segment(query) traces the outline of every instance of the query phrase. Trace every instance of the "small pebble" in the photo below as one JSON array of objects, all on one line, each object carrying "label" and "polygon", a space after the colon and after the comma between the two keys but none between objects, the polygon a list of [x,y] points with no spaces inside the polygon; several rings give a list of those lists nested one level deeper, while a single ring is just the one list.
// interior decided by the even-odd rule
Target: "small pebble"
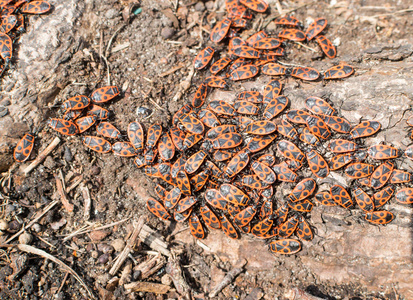
[{"label": "small pebble", "polygon": [[67,146],[65,146],[64,149],[64,157],[67,162],[72,162],[73,160],[73,156],[69,147]]},{"label": "small pebble", "polygon": [[205,3],[205,4],[207,10],[212,10],[214,8],[215,2],[213,1],[209,1]]},{"label": "small pebble", "polygon": [[0,103],[2,106],[9,106],[11,103],[11,101],[7,99],[6,99],[2,101]]},{"label": "small pebble", "polygon": [[119,252],[123,250],[125,246],[125,244],[124,240],[119,238],[120,239],[116,239],[111,242],[111,246],[114,248],[116,252]]},{"label": "small pebble", "polygon": [[172,280],[169,274],[166,274],[162,276],[161,281],[162,284],[169,286],[172,284]]},{"label": "small pebble", "polygon": [[19,243],[22,244],[30,244],[32,242],[33,238],[31,234],[27,232],[22,233],[19,237]]},{"label": "small pebble", "polygon": [[110,254],[112,253],[114,249],[111,245],[101,243],[97,245],[97,249],[105,254]]},{"label": "small pebble", "polygon": [[136,114],[141,118],[145,118],[151,115],[152,114],[152,110],[148,108],[144,107],[138,107],[136,110]]},{"label": "small pebble", "polygon": [[42,227],[41,226],[40,224],[36,223],[35,222],[32,226],[32,230],[37,233],[41,232]]},{"label": "small pebble", "polygon": [[98,251],[95,250],[91,252],[91,257],[95,259],[99,256],[99,255]]},{"label": "small pebble", "polygon": [[92,165],[91,171],[91,175],[99,175],[101,171],[101,168],[95,165],[93,167]]},{"label": "small pebble", "polygon": [[101,264],[106,264],[109,260],[109,256],[110,258],[109,254],[105,253],[106,254],[103,254],[99,257],[98,262]]},{"label": "small pebble", "polygon": [[203,2],[199,1],[195,6],[195,10],[201,12],[203,12],[205,10],[205,6]]},{"label": "small pebble", "polygon": [[9,226],[8,230],[9,232],[14,233],[18,231],[19,229],[20,231],[21,225],[17,220],[14,220],[10,222],[9,221],[8,228]]},{"label": "small pebble", "polygon": [[6,220],[2,219],[0,219],[0,230],[5,231],[8,229],[8,222]]},{"label": "small pebble", "polygon": [[175,33],[175,32],[174,28],[170,27],[166,27],[161,30],[161,36],[165,39],[170,39]]},{"label": "small pebble", "polygon": [[2,106],[0,106],[0,118],[1,118],[7,115],[9,111],[8,110],[6,107]]}]

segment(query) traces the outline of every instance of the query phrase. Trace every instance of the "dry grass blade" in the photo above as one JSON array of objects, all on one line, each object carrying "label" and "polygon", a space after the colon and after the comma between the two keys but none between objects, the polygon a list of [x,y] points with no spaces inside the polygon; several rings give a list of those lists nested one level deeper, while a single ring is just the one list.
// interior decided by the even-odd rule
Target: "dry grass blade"
[{"label": "dry grass blade", "polygon": [[58,259],[44,251],[29,245],[21,244],[16,245],[16,247],[20,250],[29,253],[41,256],[57,264],[63,269],[68,272],[75,277],[76,280],[85,288],[89,295],[91,299],[97,299],[93,293],[80,277],[74,270]]}]

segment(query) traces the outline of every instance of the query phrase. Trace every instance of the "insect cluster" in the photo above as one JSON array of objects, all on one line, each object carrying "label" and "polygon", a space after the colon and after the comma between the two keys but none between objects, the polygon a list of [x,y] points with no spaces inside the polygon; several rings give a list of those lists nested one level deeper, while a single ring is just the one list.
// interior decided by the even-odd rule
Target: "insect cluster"
[{"label": "insect cluster", "polygon": [[3,60],[0,66],[0,77],[9,65],[11,61],[13,52],[13,43],[21,34],[25,32],[25,15],[30,14],[44,14],[51,10],[51,5],[47,2],[43,0],[39,1],[17,0],[19,1],[9,0],[0,0],[1,15],[0,32],[0,56]]},{"label": "insect cluster", "polygon": [[[340,206],[346,209],[357,207],[361,209],[367,221],[374,224],[387,224],[393,220],[393,214],[382,207],[394,196],[399,203],[413,203],[413,189],[408,187],[396,191],[396,185],[412,182],[412,173],[397,169],[395,159],[401,156],[401,151],[389,145],[380,144],[365,148],[363,139],[377,133],[382,126],[376,121],[364,121],[355,126],[341,116],[329,102],[317,97],[308,97],[302,109],[288,109],[290,101],[282,92],[283,84],[273,77],[262,91],[249,90],[238,93],[233,105],[223,100],[205,101],[213,88],[226,88],[230,82],[250,78],[261,72],[267,75],[290,75],[301,80],[336,79],[350,76],[354,71],[351,66],[344,64],[332,67],[321,75],[316,69],[302,67],[288,68],[276,62],[284,53],[283,45],[289,40],[302,41],[316,39],[327,57],[335,57],[336,49],[325,36],[320,35],[328,23],[325,19],[316,19],[305,32],[298,30],[299,21],[290,16],[277,19],[276,24],[289,27],[281,31],[275,39],[262,30],[244,41],[238,35],[240,29],[246,26],[246,20],[252,17],[251,11],[264,12],[269,5],[260,0],[226,0],[227,17],[217,23],[211,33],[210,39],[216,43],[229,39],[228,53],[210,66],[212,75],[199,85],[192,100],[173,115],[171,128],[164,128],[159,124],[150,125],[145,132],[143,124],[135,121],[129,124],[127,131],[128,141],[119,141],[112,144],[104,138],[124,140],[119,130],[105,120],[108,116],[108,111],[96,105],[110,100],[120,94],[115,85],[97,89],[89,97],[80,95],[71,98],[62,104],[66,112],[62,119],[50,119],[49,126],[62,134],[73,135],[84,132],[96,123],[98,136],[83,136],[83,143],[92,150],[103,153],[112,151],[115,155],[134,158],[135,165],[157,181],[155,191],[158,198],[147,198],[147,207],[154,215],[165,220],[188,221],[193,236],[200,239],[205,237],[207,229],[222,229],[227,236],[236,239],[240,233],[250,234],[260,239],[270,239],[269,249],[275,253],[290,254],[298,252],[302,246],[301,240],[313,240],[312,228],[307,220],[315,203],[327,206]],[[353,181],[349,188],[335,183],[327,190],[317,191],[317,179],[327,178],[331,171],[339,172]],[[196,69],[204,69],[212,60],[215,53],[212,47],[206,47],[196,57],[194,63]],[[28,158],[29,140],[23,139],[15,149],[15,159],[21,161]],[[403,154],[413,160],[413,147],[409,147]],[[267,149],[276,149],[276,156]]]}]

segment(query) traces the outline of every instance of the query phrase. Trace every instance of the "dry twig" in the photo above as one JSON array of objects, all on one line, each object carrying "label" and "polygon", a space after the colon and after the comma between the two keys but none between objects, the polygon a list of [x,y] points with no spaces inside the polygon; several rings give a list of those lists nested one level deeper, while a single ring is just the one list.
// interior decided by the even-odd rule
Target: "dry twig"
[{"label": "dry twig", "polygon": [[70,203],[68,197],[66,193],[62,182],[57,174],[54,174],[54,177],[56,181],[56,187],[58,192],[60,196],[61,201],[63,205],[67,212],[72,213],[74,209],[74,205]]},{"label": "dry twig", "polygon": [[180,99],[185,92],[186,91],[190,88],[191,84],[191,81],[195,71],[193,64],[192,63],[188,65],[189,69],[189,71],[188,75],[185,79],[185,80],[180,83],[178,92],[174,96],[172,101],[176,101]]},{"label": "dry twig", "polygon": [[23,244],[17,244],[16,247],[21,251],[41,256],[57,264],[63,269],[67,272],[74,276],[77,281],[85,288],[89,295],[92,299],[97,299],[93,293],[76,272],[71,268],[61,261],[55,257],[42,250],[36,248],[32,246]]},{"label": "dry twig", "polygon": [[223,280],[210,292],[209,297],[212,298],[216,297],[217,294],[234,280],[234,278],[238,275],[243,271],[243,267],[246,265],[247,261],[244,259],[239,263],[238,262],[237,266],[227,273]]},{"label": "dry twig", "polygon": [[138,220],[136,224],[134,224],[134,230],[125,247],[108,273],[112,276],[117,273],[119,269],[126,259],[132,250],[132,249],[134,245],[138,239],[140,231],[141,231],[144,224],[144,217],[141,216]]},{"label": "dry twig", "polygon": [[39,155],[31,164],[24,169],[24,171],[23,171],[26,176],[44,160],[54,149],[60,142],[61,141],[59,137],[55,137],[55,138]]}]

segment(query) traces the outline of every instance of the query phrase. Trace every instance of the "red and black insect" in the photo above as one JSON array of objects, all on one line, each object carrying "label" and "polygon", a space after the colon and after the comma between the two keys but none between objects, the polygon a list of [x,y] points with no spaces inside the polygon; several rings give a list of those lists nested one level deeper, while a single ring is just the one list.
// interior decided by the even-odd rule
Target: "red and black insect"
[{"label": "red and black insect", "polygon": [[318,116],[313,115],[306,118],[306,124],[309,130],[315,135],[325,140],[329,138],[331,135],[331,133],[328,127],[324,121]]},{"label": "red and black insect", "polygon": [[404,156],[405,156],[410,159],[413,160],[413,145],[412,145],[408,147],[407,147],[404,152]]},{"label": "red and black insect", "polygon": [[110,138],[117,139],[121,137],[121,133],[120,132],[115,126],[108,122],[100,122],[98,126],[97,127],[97,133],[105,137]]},{"label": "red and black insect", "polygon": [[391,159],[399,157],[400,154],[398,149],[389,145],[379,144],[380,145],[375,145],[370,147],[367,151],[368,155],[371,157],[369,158],[380,160]]},{"label": "red and black insect", "polygon": [[262,121],[256,121],[252,123],[246,127],[245,132],[248,133],[256,135],[267,135],[273,133],[277,130],[277,126],[275,123],[268,120],[264,120]]},{"label": "red and black insect", "polygon": [[286,115],[287,120],[288,120],[293,123],[298,124],[306,124],[306,118],[311,115],[307,112],[303,110],[293,109],[295,110],[289,110]]},{"label": "red and black insect", "polygon": [[210,87],[219,88],[226,88],[227,86],[227,85],[226,81],[222,78],[215,76],[210,76],[206,78],[204,82],[206,84]]},{"label": "red and black insect", "polygon": [[257,212],[257,207],[256,205],[252,205],[245,208],[235,215],[233,219],[235,224],[240,228],[247,226],[251,221],[254,217]]},{"label": "red and black insect", "polygon": [[156,216],[164,220],[167,220],[171,218],[170,214],[167,211],[160,202],[152,198],[149,198],[147,201],[147,206],[148,210]]},{"label": "red and black insect", "polygon": [[248,8],[254,11],[262,13],[266,11],[268,7],[268,4],[263,0],[239,0],[240,3],[244,5]]},{"label": "red and black insect", "polygon": [[394,166],[393,163],[389,162],[384,162],[376,168],[373,172],[370,177],[370,182],[369,186],[375,189],[379,189],[383,187],[389,180],[392,175]]},{"label": "red and black insect", "polygon": [[267,50],[274,49],[280,46],[281,44],[280,40],[277,39],[272,37],[266,37],[261,39],[260,39],[254,43],[252,45],[253,48],[263,50]]},{"label": "red and black insect", "polygon": [[372,174],[373,170],[374,170],[374,166],[370,164],[358,162],[354,162],[347,166],[345,170],[346,175],[353,179],[356,179],[366,177]]},{"label": "red and black insect", "polygon": [[209,204],[215,208],[226,211],[225,210],[227,209],[227,204],[228,204],[227,200],[223,197],[217,189],[209,189],[205,191],[204,196],[205,199],[208,203]]},{"label": "red and black insect", "polygon": [[316,40],[323,52],[328,58],[335,58],[337,52],[335,47],[329,39],[323,35],[318,35],[317,37],[316,35]]},{"label": "red and black insect", "polygon": [[35,139],[34,135],[30,133],[26,133],[22,138],[16,145],[13,155],[15,160],[18,162],[23,162],[27,160],[29,158],[34,146],[34,143]]},{"label": "red and black insect", "polygon": [[285,140],[280,140],[277,144],[277,148],[280,152],[285,158],[290,159],[301,162],[303,162],[305,157],[302,151],[293,143],[289,141]]},{"label": "red and black insect", "polygon": [[356,188],[353,192],[354,197],[358,205],[362,210],[366,212],[370,212],[374,210],[374,203],[371,197],[364,191],[360,188]]},{"label": "red and black insect", "polygon": [[393,184],[405,183],[412,182],[413,180],[413,175],[409,172],[401,170],[395,169],[394,169],[391,175],[389,182]]},{"label": "red and black insect", "polygon": [[198,239],[203,239],[205,236],[205,232],[199,218],[198,217],[195,213],[192,213],[189,219],[189,223],[190,231],[193,236]]},{"label": "red and black insect", "polygon": [[279,181],[288,182],[296,182],[298,175],[289,168],[285,162],[282,162],[282,163],[274,165],[272,168],[275,173],[276,174]]},{"label": "red and black insect", "polygon": [[234,81],[243,80],[251,78],[257,75],[259,70],[257,66],[253,65],[245,65],[238,68],[231,73],[229,78]]},{"label": "red and black insect", "polygon": [[220,217],[221,227],[225,234],[229,237],[233,239],[237,239],[239,236],[238,232],[237,231],[229,219],[223,214]]},{"label": "red and black insect", "polygon": [[48,2],[44,1],[32,1],[22,5],[19,11],[23,14],[42,14],[46,13],[51,10],[51,6]]},{"label": "red and black insect", "polygon": [[179,201],[176,206],[175,209],[176,212],[181,213],[189,209],[196,204],[198,200],[194,197],[192,196],[188,196],[180,200]]},{"label": "red and black insect", "polygon": [[83,144],[92,150],[101,153],[107,153],[111,151],[112,147],[110,143],[104,139],[99,137],[93,136],[84,136],[83,139]]},{"label": "red and black insect", "polygon": [[247,45],[241,45],[239,46],[235,46],[232,50],[232,54],[242,58],[251,59],[256,59],[260,57],[261,53],[259,50],[257,50],[254,48]]},{"label": "red and black insect", "polygon": [[301,25],[299,20],[296,18],[292,16],[283,16],[285,17],[280,17],[274,20],[274,23],[277,25],[291,26],[296,27]]},{"label": "red and black insect", "polygon": [[381,128],[381,124],[379,122],[375,121],[363,121],[355,127],[350,131],[350,136],[353,140],[354,139],[371,136],[372,135],[376,133]]},{"label": "red and black insect", "polygon": [[308,67],[293,67],[291,71],[291,76],[304,80],[309,81],[317,80],[320,76],[320,74],[316,69]]},{"label": "red and black insect", "polygon": [[165,161],[171,160],[174,157],[175,153],[175,148],[173,144],[172,140],[168,133],[164,133],[160,138],[158,144],[158,152],[161,159]]},{"label": "red and black insect", "polygon": [[314,179],[310,178],[305,178],[297,184],[288,197],[287,197],[289,201],[294,202],[302,201],[303,200],[311,196],[314,192],[316,187],[316,183]]},{"label": "red and black insect", "polygon": [[246,151],[241,151],[235,155],[228,163],[225,169],[225,175],[230,178],[234,177],[234,176],[242,171],[247,165],[249,161],[249,155]]},{"label": "red and black insect", "polygon": [[314,21],[314,22],[310,24],[306,31],[305,35],[307,36],[307,40],[309,41],[315,37],[324,30],[327,25],[327,20],[324,18],[319,18],[315,20]]},{"label": "red and black insect", "polygon": [[201,69],[205,68],[212,59],[215,52],[215,50],[214,49],[210,47],[206,47],[198,53],[194,60],[194,67],[197,69]]},{"label": "red and black insect", "polygon": [[[179,120],[182,125],[185,129],[187,131],[193,134],[202,134],[204,131],[204,127],[203,123],[199,120],[191,113],[187,113],[182,116]],[[148,140],[149,138],[149,129],[148,131]]]},{"label": "red and black insect", "polygon": [[205,204],[202,204],[199,210],[202,218],[204,222],[209,228],[216,229],[220,229],[221,227],[221,223],[218,217],[214,211]]},{"label": "red and black insect", "polygon": [[74,111],[76,110],[69,110],[65,112],[63,116],[63,119],[67,120],[71,120],[73,121],[77,118],[82,114],[82,111],[80,110]]},{"label": "red and black insect", "polygon": [[343,139],[333,139],[335,140],[331,140],[328,146],[331,151],[335,153],[342,153],[353,152],[357,150],[358,150],[358,145],[355,143],[354,142]]},{"label": "red and black insect", "polygon": [[348,121],[344,118],[336,116],[327,116],[321,115],[322,118],[328,127],[333,130],[339,133],[349,133],[351,129],[351,126],[349,121]]},{"label": "red and black insect", "polygon": [[281,134],[286,137],[294,140],[298,137],[298,133],[296,129],[289,122],[282,119],[281,120],[277,120],[277,131]]},{"label": "red and black insect", "polygon": [[207,109],[201,109],[198,113],[198,117],[201,122],[206,126],[212,128],[221,125],[221,123],[215,114],[211,111]]},{"label": "red and black insect", "polygon": [[270,62],[262,66],[261,69],[262,73],[266,75],[275,76],[279,76],[286,75],[287,73],[287,67],[286,67],[274,62]]},{"label": "red and black insect", "polygon": [[260,180],[267,184],[273,184],[276,180],[277,179],[276,175],[270,167],[264,164],[257,161],[254,161],[251,166],[251,168],[255,174],[259,177]]},{"label": "red and black insect", "polygon": [[111,100],[121,93],[120,92],[119,89],[115,86],[107,86],[99,88],[92,92],[90,99],[95,103],[103,103]]},{"label": "red and black insect", "polygon": [[328,191],[322,191],[317,193],[316,193],[315,197],[316,201],[325,206],[335,206],[337,205],[335,201],[334,201],[330,192]]},{"label": "red and black insect", "polygon": [[230,28],[231,22],[231,20],[227,18],[224,18],[224,19],[218,22],[214,27],[211,32],[210,37],[211,41],[218,43],[224,39],[228,32]]},{"label": "red and black insect", "polygon": [[288,206],[293,210],[296,211],[303,213],[309,213],[312,211],[313,207],[314,206],[312,202],[306,199],[297,203],[294,203],[290,201],[287,201]]},{"label": "red and black insect", "polygon": [[203,137],[201,134],[186,133],[185,138],[183,144],[183,150],[181,151],[184,151],[191,148],[200,141]]},{"label": "red and black insect", "polygon": [[320,178],[324,178],[328,176],[329,172],[329,168],[327,163],[323,157],[316,151],[314,150],[310,150],[310,151],[306,153],[306,156],[309,167],[311,171],[316,177]]},{"label": "red and black insect", "polygon": [[185,196],[186,195],[191,195],[191,188],[189,179],[185,171],[179,171],[176,176],[176,184]]},{"label": "red and black insect", "polygon": [[278,37],[284,39],[298,42],[305,41],[306,37],[306,34],[300,30],[291,28],[289,28],[281,31],[278,35]]},{"label": "red and black insect", "polygon": [[226,133],[233,133],[237,132],[237,129],[235,125],[230,124],[226,124],[224,125],[220,125],[210,129],[211,130],[208,130],[205,136],[207,139],[211,140],[215,139],[219,136]]},{"label": "red and black insect", "polygon": [[209,102],[208,108],[214,112],[219,115],[228,116],[232,116],[236,115],[236,111],[234,107],[225,101],[221,100],[214,100]]},{"label": "red and black insect", "polygon": [[217,150],[213,152],[213,157],[215,161],[220,162],[225,161],[232,158],[234,154],[235,153],[225,150]]},{"label": "red and black insect", "polygon": [[245,100],[243,100],[236,102],[234,105],[234,107],[239,114],[256,115],[257,115],[259,111],[259,107],[253,103]]},{"label": "red and black insect", "polygon": [[291,236],[295,231],[299,222],[298,218],[299,217],[295,215],[291,217],[286,221],[279,226],[279,230],[278,233],[280,237],[282,237],[286,238]]},{"label": "red and black insect", "polygon": [[296,231],[296,235],[300,238],[304,240],[310,241],[313,239],[314,235],[310,226],[304,218],[305,217],[300,216],[299,218],[299,222]]},{"label": "red and black insect", "polygon": [[334,202],[339,205],[345,208],[349,208],[354,205],[353,204],[352,198],[344,187],[340,185],[333,185],[330,189],[331,196]]},{"label": "red and black insect", "polygon": [[322,115],[332,115],[335,113],[335,109],[326,101],[324,99],[312,96],[313,97],[310,97],[305,100],[305,104],[306,108],[315,114]]},{"label": "red and black insect", "polygon": [[299,139],[303,142],[310,145],[317,147],[320,146],[320,141],[318,137],[312,133],[311,132],[307,127],[304,127],[299,135]]},{"label": "red and black insect", "polygon": [[343,64],[341,64],[330,68],[324,72],[323,77],[323,79],[328,80],[345,78],[348,77],[354,73],[354,69],[352,66]]},{"label": "red and black insect", "polygon": [[391,184],[387,186],[380,191],[373,194],[373,199],[375,207],[376,208],[380,207],[386,204],[390,199],[394,193],[395,191],[395,186]]},{"label": "red and black insect", "polygon": [[282,240],[278,240],[272,241],[269,245],[269,250],[272,252],[280,254],[294,254],[300,251],[302,246],[301,242],[297,240],[293,239],[280,239]]},{"label": "red and black insect", "polygon": [[[283,84],[278,80],[271,80],[265,87],[263,93],[264,99],[263,97],[263,102],[268,104],[269,103],[275,98],[279,96],[282,90]],[[286,101],[287,101],[288,104],[288,98]],[[280,101],[283,102],[285,101]]]},{"label": "red and black insect", "polygon": [[208,89],[208,85],[204,83],[201,83],[196,91],[191,103],[194,108],[198,108],[202,106],[207,96]]},{"label": "red and black insect", "polygon": [[7,16],[2,16],[2,18],[0,26],[0,31],[7,34],[8,33],[16,26],[17,22],[17,16],[13,15],[5,15]]},{"label": "red and black insect", "polygon": [[190,179],[190,183],[194,192],[201,190],[206,184],[209,178],[210,171],[208,170],[210,169],[205,169],[194,176]]},{"label": "red and black insect", "polygon": [[338,154],[334,156],[330,159],[329,166],[331,170],[337,170],[343,167],[353,161],[353,157],[352,154],[348,153],[344,153],[342,154]]},{"label": "red and black insect", "polygon": [[92,115],[96,116],[98,120],[104,120],[108,118],[109,116],[109,111],[97,105],[93,104],[91,104],[88,108],[87,115]]},{"label": "red and black insect", "polygon": [[274,213],[266,218],[260,221],[252,227],[251,232],[254,236],[261,238],[263,238],[267,232],[271,229],[274,223],[274,218],[275,220],[276,216]]},{"label": "red and black insect", "polygon": [[267,104],[263,113],[263,116],[267,119],[271,119],[275,117],[283,111],[289,104],[289,99],[285,96],[277,96],[269,101]]},{"label": "red and black insect", "polygon": [[48,125],[53,129],[62,134],[71,136],[75,135],[80,132],[79,131],[79,130],[73,121],[61,119],[53,118],[48,121]]},{"label": "red and black insect", "polygon": [[178,222],[183,222],[189,218],[189,216],[191,216],[193,209],[194,208],[191,208],[181,213],[174,211],[174,220]]},{"label": "red and black insect", "polygon": [[263,96],[260,92],[256,91],[244,91],[239,94],[238,95],[237,100],[240,101],[246,101],[254,103],[262,103],[263,101]]},{"label": "red and black insect", "polygon": [[167,209],[171,209],[175,207],[180,199],[182,194],[181,190],[177,187],[174,188],[165,194],[164,201],[164,205]]},{"label": "red and black insect", "polygon": [[241,184],[244,186],[253,189],[261,190],[267,188],[269,185],[266,183],[260,180],[260,178],[256,175],[245,175],[242,177]]},{"label": "red and black insect", "polygon": [[81,133],[85,132],[88,129],[95,124],[96,120],[97,120],[95,116],[85,116],[75,120],[74,122],[78,129],[78,132]]},{"label": "red and black insect", "polygon": [[163,202],[165,198],[167,193],[166,189],[161,186],[162,185],[156,184],[154,190],[156,194],[158,197],[159,198],[160,198]]},{"label": "red and black insect", "polygon": [[388,211],[383,210],[381,211],[375,211],[366,213],[365,218],[365,219],[371,223],[380,225],[384,225],[390,223],[394,218],[394,214]]},{"label": "red and black insect", "polygon": [[402,204],[412,204],[413,202],[413,188],[403,188],[396,193],[395,197],[398,202]]},{"label": "red and black insect", "polygon": [[62,108],[66,110],[80,110],[86,108],[90,103],[90,99],[86,96],[82,95],[78,95],[70,98],[62,103]]},{"label": "red and black insect", "polygon": [[114,154],[118,156],[129,157],[136,156],[136,151],[132,144],[128,142],[117,142],[112,145],[112,150]]},{"label": "red and black insect", "polygon": [[246,41],[246,43],[252,46],[258,41],[264,38],[268,37],[268,35],[266,31],[262,30],[258,32],[257,32],[249,37]]},{"label": "red and black insect", "polygon": [[207,153],[202,150],[199,150],[199,151],[193,154],[186,162],[184,168],[187,174],[192,174],[198,170],[206,158],[207,157]]},{"label": "red and black insect", "polygon": [[0,54],[1,58],[5,61],[4,69],[7,67],[11,60],[12,56],[12,50],[13,52],[12,45],[12,41],[10,37],[7,34],[0,32]]},{"label": "red and black insect", "polygon": [[229,202],[233,204],[243,206],[248,205],[248,204],[250,200],[248,196],[245,193],[235,186],[230,184],[222,184],[219,191],[222,196]]},{"label": "red and black insect", "polygon": [[274,165],[275,163],[276,158],[271,154],[264,154],[260,156],[255,160],[266,165],[270,167]]},{"label": "red and black insect", "polygon": [[215,75],[221,71],[227,66],[231,63],[232,60],[228,57],[223,57],[212,64],[210,68],[210,72]]}]

